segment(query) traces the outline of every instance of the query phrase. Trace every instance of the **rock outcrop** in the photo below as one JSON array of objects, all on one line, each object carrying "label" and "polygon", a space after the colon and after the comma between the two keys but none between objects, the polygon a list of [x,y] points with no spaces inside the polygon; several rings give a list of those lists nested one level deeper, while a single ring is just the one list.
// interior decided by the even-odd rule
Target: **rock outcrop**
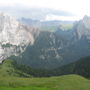
[{"label": "rock outcrop", "polygon": [[16,56],[25,51],[26,47],[29,45],[33,45],[34,42],[36,37],[39,33],[40,32],[36,29],[32,27],[26,26],[20,23],[14,18],[10,16],[3,13],[0,13],[0,61],[1,63],[3,59],[7,59],[5,58],[12,56],[10,55],[14,55]]}]

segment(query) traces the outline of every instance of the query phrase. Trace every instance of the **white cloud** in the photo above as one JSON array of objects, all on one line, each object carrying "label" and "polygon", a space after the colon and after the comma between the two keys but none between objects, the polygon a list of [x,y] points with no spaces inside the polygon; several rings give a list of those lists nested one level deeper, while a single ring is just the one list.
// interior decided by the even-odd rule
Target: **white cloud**
[{"label": "white cloud", "polygon": [[30,7],[28,8],[33,7],[42,7],[51,8],[63,10],[73,13],[77,14],[77,15],[82,17],[82,16],[86,15],[85,14],[90,16],[90,0],[0,0],[0,7],[3,6],[17,6],[15,7],[19,6]]},{"label": "white cloud", "polygon": [[75,16],[70,17],[66,16],[61,16],[51,15],[47,15],[45,19],[46,21],[51,20],[58,20],[69,21],[73,21],[81,19],[83,17]]},{"label": "white cloud", "polygon": [[9,6],[18,5],[22,5],[26,7],[46,7],[59,9],[66,10],[71,12],[83,14],[83,13],[90,14],[90,9],[89,11],[90,7],[90,0],[0,0],[0,6],[6,6],[4,5]]}]

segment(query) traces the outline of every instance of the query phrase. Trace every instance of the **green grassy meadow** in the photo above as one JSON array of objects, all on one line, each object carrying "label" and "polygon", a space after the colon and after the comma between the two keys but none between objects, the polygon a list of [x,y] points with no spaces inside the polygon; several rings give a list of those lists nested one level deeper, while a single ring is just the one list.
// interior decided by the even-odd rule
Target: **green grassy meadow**
[{"label": "green grassy meadow", "polygon": [[43,78],[28,78],[12,77],[0,77],[0,90],[90,90],[90,81],[80,76],[76,75],[66,75],[64,76],[53,77]]},{"label": "green grassy meadow", "polygon": [[55,76],[53,77],[34,77],[31,75],[29,75],[17,69],[14,65],[12,61],[13,60],[6,60],[1,64],[0,65],[0,90],[90,90],[90,80],[87,79],[81,76],[72,74],[72,75]]}]

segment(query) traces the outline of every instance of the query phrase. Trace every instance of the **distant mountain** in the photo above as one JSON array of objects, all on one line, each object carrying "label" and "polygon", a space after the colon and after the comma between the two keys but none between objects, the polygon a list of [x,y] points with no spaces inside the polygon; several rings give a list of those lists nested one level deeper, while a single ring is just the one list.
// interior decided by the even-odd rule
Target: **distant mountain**
[{"label": "distant mountain", "polygon": [[26,25],[37,27],[40,27],[41,26],[41,22],[39,20],[35,20],[28,18],[26,18],[22,17],[22,18],[18,20],[20,22]]},{"label": "distant mountain", "polygon": [[62,27],[67,30],[67,29],[71,29],[73,25],[73,22],[75,21],[65,21],[57,20],[45,21],[35,20],[27,18],[22,17],[24,18],[19,19],[20,22],[26,25],[33,26],[33,27],[37,27],[42,31],[56,31],[58,27],[64,26]]}]

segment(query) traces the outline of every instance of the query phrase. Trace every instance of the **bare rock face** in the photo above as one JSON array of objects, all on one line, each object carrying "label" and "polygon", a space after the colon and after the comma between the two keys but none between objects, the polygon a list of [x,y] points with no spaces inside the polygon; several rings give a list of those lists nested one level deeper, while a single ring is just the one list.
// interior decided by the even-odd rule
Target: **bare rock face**
[{"label": "bare rock face", "polygon": [[5,58],[12,56],[10,55],[14,55],[16,56],[23,52],[24,52],[24,51],[28,45],[33,45],[33,44],[35,40],[35,35],[36,37],[39,33],[39,31],[37,31],[37,29],[30,27],[24,25],[20,23],[14,18],[8,15],[6,15],[2,13],[0,13],[0,62],[2,62],[2,60],[7,59]]},{"label": "bare rock face", "polygon": [[90,17],[89,17],[85,15],[82,21],[87,29],[90,29]]},{"label": "bare rock face", "polygon": [[74,30],[75,28],[75,33],[74,33],[78,40],[79,40],[83,37],[87,38],[85,39],[90,39],[90,17],[86,16],[84,16],[84,18],[78,22],[76,24]]}]

